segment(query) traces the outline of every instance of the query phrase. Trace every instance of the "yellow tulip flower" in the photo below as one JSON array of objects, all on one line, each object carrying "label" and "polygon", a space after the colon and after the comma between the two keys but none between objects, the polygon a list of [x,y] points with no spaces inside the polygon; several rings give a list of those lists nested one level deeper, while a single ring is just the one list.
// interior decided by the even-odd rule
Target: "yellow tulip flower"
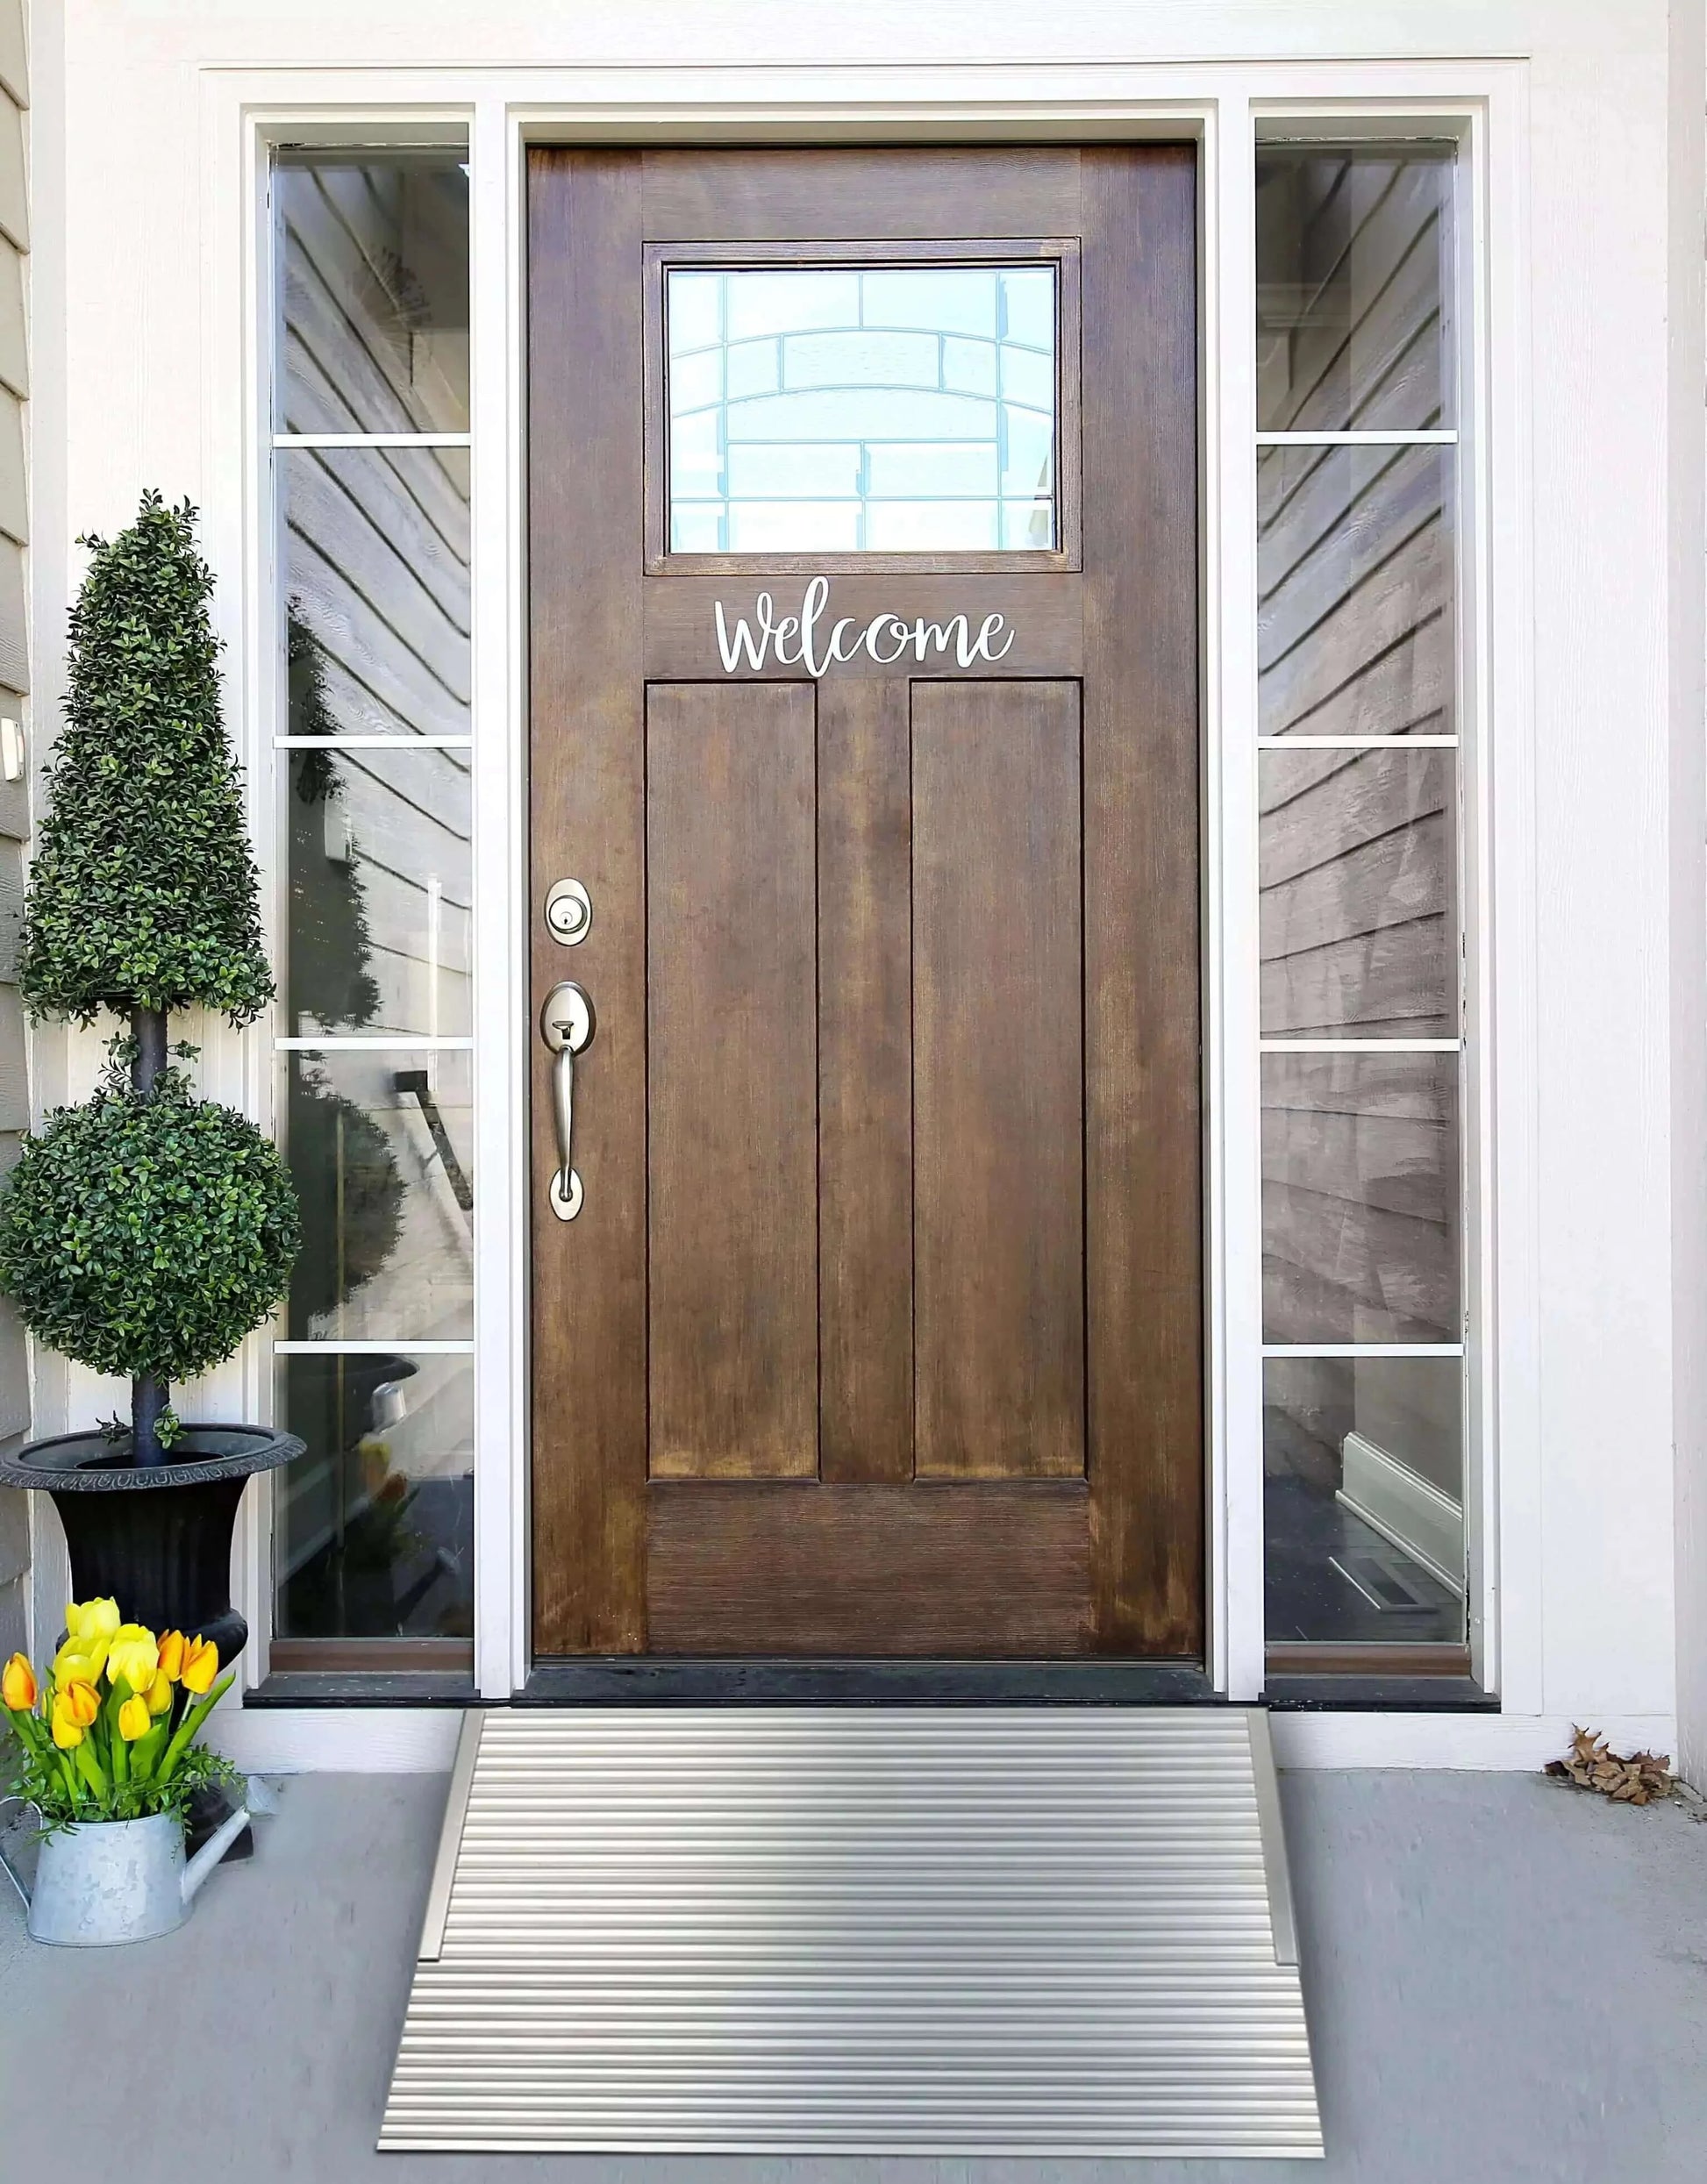
[{"label": "yellow tulip flower", "polygon": [[182,1632],[176,1630],[169,1630],[161,1635],[158,1643],[159,1669],[175,1683],[181,1676],[186,1641]]},{"label": "yellow tulip flower", "polygon": [[186,1688],[198,1696],[206,1695],[219,1671],[218,1646],[198,1636],[185,1642],[181,1679]]},{"label": "yellow tulip flower", "polygon": [[157,1717],[169,1709],[173,1701],[173,1685],[170,1678],[162,1668],[157,1674],[146,1695],[150,1715]]},{"label": "yellow tulip flower", "polygon": [[19,1712],[28,1712],[34,1709],[38,1695],[38,1688],[31,1665],[22,1652],[14,1652],[0,1674],[0,1698],[7,1709]]},{"label": "yellow tulip flower", "polygon": [[61,1751],[72,1751],[83,1742],[85,1731],[75,1719],[64,1694],[55,1695],[52,1709],[51,1727],[54,1743]]},{"label": "yellow tulip flower", "polygon": [[52,1680],[57,1687],[73,1679],[94,1683],[98,1680],[105,1662],[106,1648],[104,1640],[91,1642],[68,1638],[54,1657],[52,1665]]},{"label": "yellow tulip flower", "polygon": [[152,1722],[146,1698],[139,1695],[134,1695],[122,1703],[119,1710],[118,1724],[120,1735],[127,1743],[133,1743],[147,1732]]},{"label": "yellow tulip flower", "polygon": [[98,1717],[101,1703],[99,1695],[91,1682],[75,1678],[60,1686],[55,1694],[55,1710],[63,1707],[73,1722],[82,1730],[91,1726]]},{"label": "yellow tulip flower", "polygon": [[72,1640],[90,1640],[89,1650],[94,1650],[95,1642],[106,1643],[119,1631],[122,1619],[115,1599],[98,1597],[84,1603],[68,1603],[66,1609],[67,1630]]},{"label": "yellow tulip flower", "polygon": [[122,1677],[133,1692],[146,1692],[151,1686],[158,1669],[158,1650],[154,1633],[140,1624],[131,1624],[123,1625],[110,1639],[105,1666],[109,1680],[115,1682]]}]

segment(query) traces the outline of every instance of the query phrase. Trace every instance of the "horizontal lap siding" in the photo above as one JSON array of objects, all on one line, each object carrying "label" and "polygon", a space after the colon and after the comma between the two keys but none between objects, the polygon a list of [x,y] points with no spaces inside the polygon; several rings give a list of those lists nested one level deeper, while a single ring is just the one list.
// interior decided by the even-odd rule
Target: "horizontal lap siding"
[{"label": "horizontal lap siding", "polygon": [[[1260,895],[1263,1030],[1268,1037],[1451,1038],[1458,1029],[1455,753],[1405,747],[1406,737],[1454,729],[1451,451],[1434,447],[1335,450],[1282,446],[1259,453],[1260,681],[1265,734],[1393,735],[1392,751],[1265,753],[1262,757]],[[1459,1327],[1457,1118],[1449,1065],[1398,1057],[1268,1059],[1264,1071],[1265,1331],[1269,1340],[1455,1339]],[[1288,179],[1304,233],[1296,284],[1301,324],[1263,360],[1265,423],[1296,430],[1433,428],[1443,418],[1439,307],[1444,284],[1437,168],[1403,161],[1349,164],[1328,153]],[[1310,310],[1311,297],[1347,298],[1346,309]]]},{"label": "horizontal lap siding", "polygon": [[[28,390],[22,253],[29,247],[22,109],[27,98],[22,0],[0,0],[0,715],[25,723],[28,667],[25,553],[28,513],[23,404]],[[27,782],[0,782],[0,1175],[15,1162],[29,1121],[24,1019],[17,986],[17,946],[23,889],[23,845],[28,831]],[[30,1552],[26,1496],[0,1490],[0,1657],[27,1644],[25,1587]],[[27,1432],[30,1425],[29,1383],[24,1334],[10,1305],[0,1300],[0,1448]]]}]

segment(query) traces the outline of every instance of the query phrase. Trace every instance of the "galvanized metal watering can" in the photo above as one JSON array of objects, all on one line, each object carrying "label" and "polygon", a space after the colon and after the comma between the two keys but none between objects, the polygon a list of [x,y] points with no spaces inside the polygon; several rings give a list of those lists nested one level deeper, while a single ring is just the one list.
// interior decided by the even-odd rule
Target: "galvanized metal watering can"
[{"label": "galvanized metal watering can", "polygon": [[187,1863],[182,1821],[168,1813],[125,1822],[88,1823],[57,1831],[41,1839],[32,1886],[0,1846],[0,1860],[27,1908],[27,1931],[36,1941],[60,1945],[102,1946],[158,1938],[183,1923],[196,1894],[250,1818],[247,1810],[239,1807]]}]

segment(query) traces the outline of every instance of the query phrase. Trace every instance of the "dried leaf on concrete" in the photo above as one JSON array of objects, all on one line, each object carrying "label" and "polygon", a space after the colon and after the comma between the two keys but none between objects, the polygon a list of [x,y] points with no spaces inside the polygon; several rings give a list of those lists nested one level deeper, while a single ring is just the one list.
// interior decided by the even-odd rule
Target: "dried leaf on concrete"
[{"label": "dried leaf on concrete", "polygon": [[1546,1774],[1605,1795],[1614,1801],[1642,1805],[1670,1795],[1675,1783],[1669,1767],[1669,1757],[1643,1751],[1623,1756],[1611,1752],[1606,1739],[1591,1730],[1575,1727],[1567,1758],[1547,1763]]}]

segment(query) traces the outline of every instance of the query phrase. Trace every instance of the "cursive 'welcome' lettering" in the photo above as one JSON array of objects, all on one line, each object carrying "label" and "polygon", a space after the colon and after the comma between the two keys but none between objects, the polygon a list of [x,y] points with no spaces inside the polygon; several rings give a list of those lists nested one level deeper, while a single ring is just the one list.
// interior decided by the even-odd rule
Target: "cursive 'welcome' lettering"
[{"label": "cursive 'welcome' lettering", "polygon": [[893,667],[909,656],[921,666],[932,655],[944,660],[952,647],[955,662],[964,669],[981,660],[993,664],[1006,656],[1016,638],[1001,612],[985,616],[975,637],[964,612],[939,623],[882,612],[862,625],[846,616],[825,624],[830,586],[827,579],[818,575],[808,583],[798,614],[777,617],[770,593],[757,595],[753,624],[738,617],[731,626],[721,600],[714,607],[717,639],[725,673],[762,670],[768,658],[783,666],[802,666],[817,680],[832,666],[864,653],[875,665]]}]

